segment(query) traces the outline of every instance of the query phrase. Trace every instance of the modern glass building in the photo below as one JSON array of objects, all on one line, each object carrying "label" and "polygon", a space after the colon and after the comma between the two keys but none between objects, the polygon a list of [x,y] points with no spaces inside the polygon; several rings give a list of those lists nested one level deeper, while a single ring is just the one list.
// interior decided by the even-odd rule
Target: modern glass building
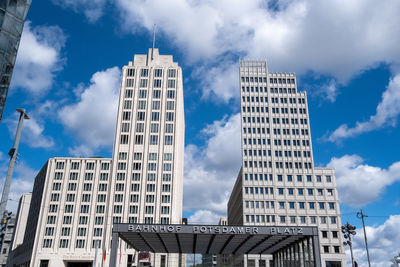
[{"label": "modern glass building", "polygon": [[32,0],[0,0],[0,121],[1,121],[10,83],[13,70],[17,53],[25,19]]}]

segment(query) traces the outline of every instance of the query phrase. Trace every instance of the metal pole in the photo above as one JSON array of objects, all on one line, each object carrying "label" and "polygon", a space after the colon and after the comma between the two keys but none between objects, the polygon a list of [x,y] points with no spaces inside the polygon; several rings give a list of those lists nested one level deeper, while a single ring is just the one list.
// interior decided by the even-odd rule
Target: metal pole
[{"label": "metal pole", "polygon": [[19,144],[21,134],[22,124],[24,119],[29,119],[29,116],[26,114],[24,109],[17,109],[17,111],[21,113],[20,114],[18,125],[15,137],[13,146],[9,152],[8,154],[10,155],[10,160],[8,170],[6,177],[5,182],[3,189],[2,196],[0,204],[0,216],[2,216],[6,210],[8,198],[9,198],[9,194],[12,176],[13,175],[14,167],[17,155]]},{"label": "metal pole", "polygon": [[351,253],[352,267],[354,267],[354,257],[352,247],[351,235],[349,235],[349,241],[350,241],[349,245]]},{"label": "metal pole", "polygon": [[361,216],[362,221],[363,225],[364,236],[366,249],[367,254],[368,262],[369,267],[371,267],[370,260],[368,245],[367,237],[366,232],[365,226],[364,217],[367,217],[363,212],[362,208],[360,213],[357,213],[357,216]]}]

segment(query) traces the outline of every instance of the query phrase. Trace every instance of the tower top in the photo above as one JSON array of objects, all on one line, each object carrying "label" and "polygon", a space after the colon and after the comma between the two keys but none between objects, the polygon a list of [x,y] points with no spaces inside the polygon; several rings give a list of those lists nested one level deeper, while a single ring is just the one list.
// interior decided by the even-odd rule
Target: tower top
[{"label": "tower top", "polygon": [[156,28],[156,24],[154,24],[153,27],[153,43],[152,47],[151,60],[152,60],[154,59],[153,54],[153,53],[155,46],[155,36]]}]

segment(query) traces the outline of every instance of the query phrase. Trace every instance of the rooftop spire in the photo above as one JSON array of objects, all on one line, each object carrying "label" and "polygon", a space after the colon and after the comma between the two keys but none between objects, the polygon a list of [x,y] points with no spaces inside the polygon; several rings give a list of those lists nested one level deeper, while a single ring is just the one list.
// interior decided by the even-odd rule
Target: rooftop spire
[{"label": "rooftop spire", "polygon": [[153,43],[151,56],[151,60],[153,60],[154,49],[155,45],[155,38],[156,24],[154,24],[153,27]]}]

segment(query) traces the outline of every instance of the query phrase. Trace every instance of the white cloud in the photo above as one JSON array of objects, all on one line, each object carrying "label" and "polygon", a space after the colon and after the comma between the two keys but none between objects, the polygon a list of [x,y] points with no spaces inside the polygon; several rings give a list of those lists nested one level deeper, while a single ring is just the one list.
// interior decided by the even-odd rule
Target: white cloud
[{"label": "white cloud", "polygon": [[207,214],[208,218],[226,215],[227,203],[241,165],[240,118],[240,114],[236,114],[215,122],[204,129],[203,132],[208,139],[204,148],[191,144],[186,147],[185,152],[184,207],[184,211],[202,210],[202,214]]},{"label": "white cloud", "polygon": [[21,39],[15,67],[11,84],[12,87],[22,88],[35,95],[43,95],[51,88],[55,74],[63,68],[64,60],[61,56],[61,50],[64,46],[66,41],[66,37],[62,30],[57,26],[42,26],[32,27],[30,21],[26,21],[25,24]]},{"label": "white cloud", "polygon": [[58,111],[58,116],[61,122],[69,133],[73,135],[79,144],[70,150],[71,154],[79,156],[94,156],[91,154],[102,147],[111,148],[113,141],[115,128],[118,100],[120,85],[120,71],[118,67],[114,67],[103,71],[96,72],[92,77],[88,86],[83,89],[77,90],[78,95],[80,93],[78,102],[63,107]]},{"label": "white cloud", "polygon": [[[400,252],[400,215],[393,215],[381,225],[373,226],[366,226],[370,258],[371,260],[371,266],[378,267],[386,267],[391,265],[390,260]],[[358,263],[360,267],[366,267],[368,266],[363,233],[362,229],[359,229],[354,237],[354,251],[355,259]]]},{"label": "white cloud", "polygon": [[211,211],[207,210],[197,210],[193,215],[188,218],[188,223],[191,224],[218,224],[219,220],[221,216]]},{"label": "white cloud", "polygon": [[66,8],[72,8],[75,12],[80,13],[78,12],[83,12],[87,19],[92,23],[96,22],[103,14],[104,12],[104,8],[106,4],[107,0],[52,0],[53,3],[63,7]]},{"label": "white cloud", "polygon": [[363,133],[368,132],[387,126],[396,126],[400,112],[400,73],[391,79],[386,89],[382,95],[382,100],[377,106],[375,115],[371,116],[368,121],[362,122],[357,122],[355,127],[350,128],[345,124],[342,125],[327,137],[327,141],[336,142],[346,138],[354,137]]},{"label": "white cloud", "polygon": [[363,159],[356,155],[346,155],[340,158],[332,158],[327,166],[335,169],[339,196],[341,203],[351,206],[362,206],[372,202],[379,198],[382,194],[387,186],[400,181],[400,162],[393,163],[388,169],[384,169],[377,167],[363,164]]},{"label": "white cloud", "polygon": [[[206,66],[197,68],[194,72],[194,77],[201,77],[200,83],[202,87],[202,99],[213,99],[217,101],[224,101],[226,104],[230,99],[238,98],[240,94],[238,86],[239,76],[239,70],[236,62],[230,61],[228,60],[219,62],[218,65],[212,67]],[[217,98],[213,97],[217,95]]]},{"label": "white cloud", "polygon": [[332,103],[336,101],[336,98],[339,93],[336,82],[333,80],[332,79],[329,83],[322,87],[321,93],[322,93],[324,98],[330,102]]},{"label": "white cloud", "polygon": [[[52,137],[45,135],[45,124],[42,119],[40,115],[47,106],[47,102],[37,110],[33,110],[32,112],[27,111],[28,116],[29,114],[30,119],[26,120],[26,119],[22,122],[21,137],[20,142],[28,145],[34,148],[50,148],[54,146],[54,141]],[[14,138],[16,131],[19,119],[19,112],[15,112],[13,115],[6,119],[5,122],[7,125],[11,136]]]},{"label": "white cloud", "polygon": [[[336,0],[330,1],[319,1],[303,0],[278,2],[278,10],[267,9],[265,2],[256,0],[243,1],[237,0],[204,1],[176,0],[166,1],[160,0],[115,0],[116,5],[119,9],[122,26],[128,31],[135,32],[143,28],[151,31],[154,23],[186,56],[187,60],[201,67],[213,65],[227,55],[243,58],[267,59],[270,69],[277,71],[294,71],[301,74],[311,71],[333,77],[340,84],[344,84],[352,77],[383,62],[395,66],[400,64],[400,52],[397,47],[400,40],[400,18],[395,10],[400,9],[400,2],[396,0],[388,0],[383,3],[363,0],[349,1]],[[204,95],[212,96],[211,91],[224,100],[235,95],[228,92],[221,93],[219,85],[211,89],[207,82],[203,85]],[[217,70],[222,75],[219,79],[228,81],[232,74],[223,70]],[[332,87],[327,87],[328,93],[332,93]],[[201,78],[207,79],[209,73]]]},{"label": "white cloud", "polygon": [[[10,189],[9,199],[7,205],[7,209],[15,213],[17,211],[18,203],[19,199],[22,194],[32,192],[33,185],[34,179],[37,173],[37,171],[31,168],[23,161],[15,165],[15,166]],[[2,177],[0,180],[0,192],[2,192],[4,184],[8,166],[9,161],[9,157],[0,152],[0,177]]]}]

